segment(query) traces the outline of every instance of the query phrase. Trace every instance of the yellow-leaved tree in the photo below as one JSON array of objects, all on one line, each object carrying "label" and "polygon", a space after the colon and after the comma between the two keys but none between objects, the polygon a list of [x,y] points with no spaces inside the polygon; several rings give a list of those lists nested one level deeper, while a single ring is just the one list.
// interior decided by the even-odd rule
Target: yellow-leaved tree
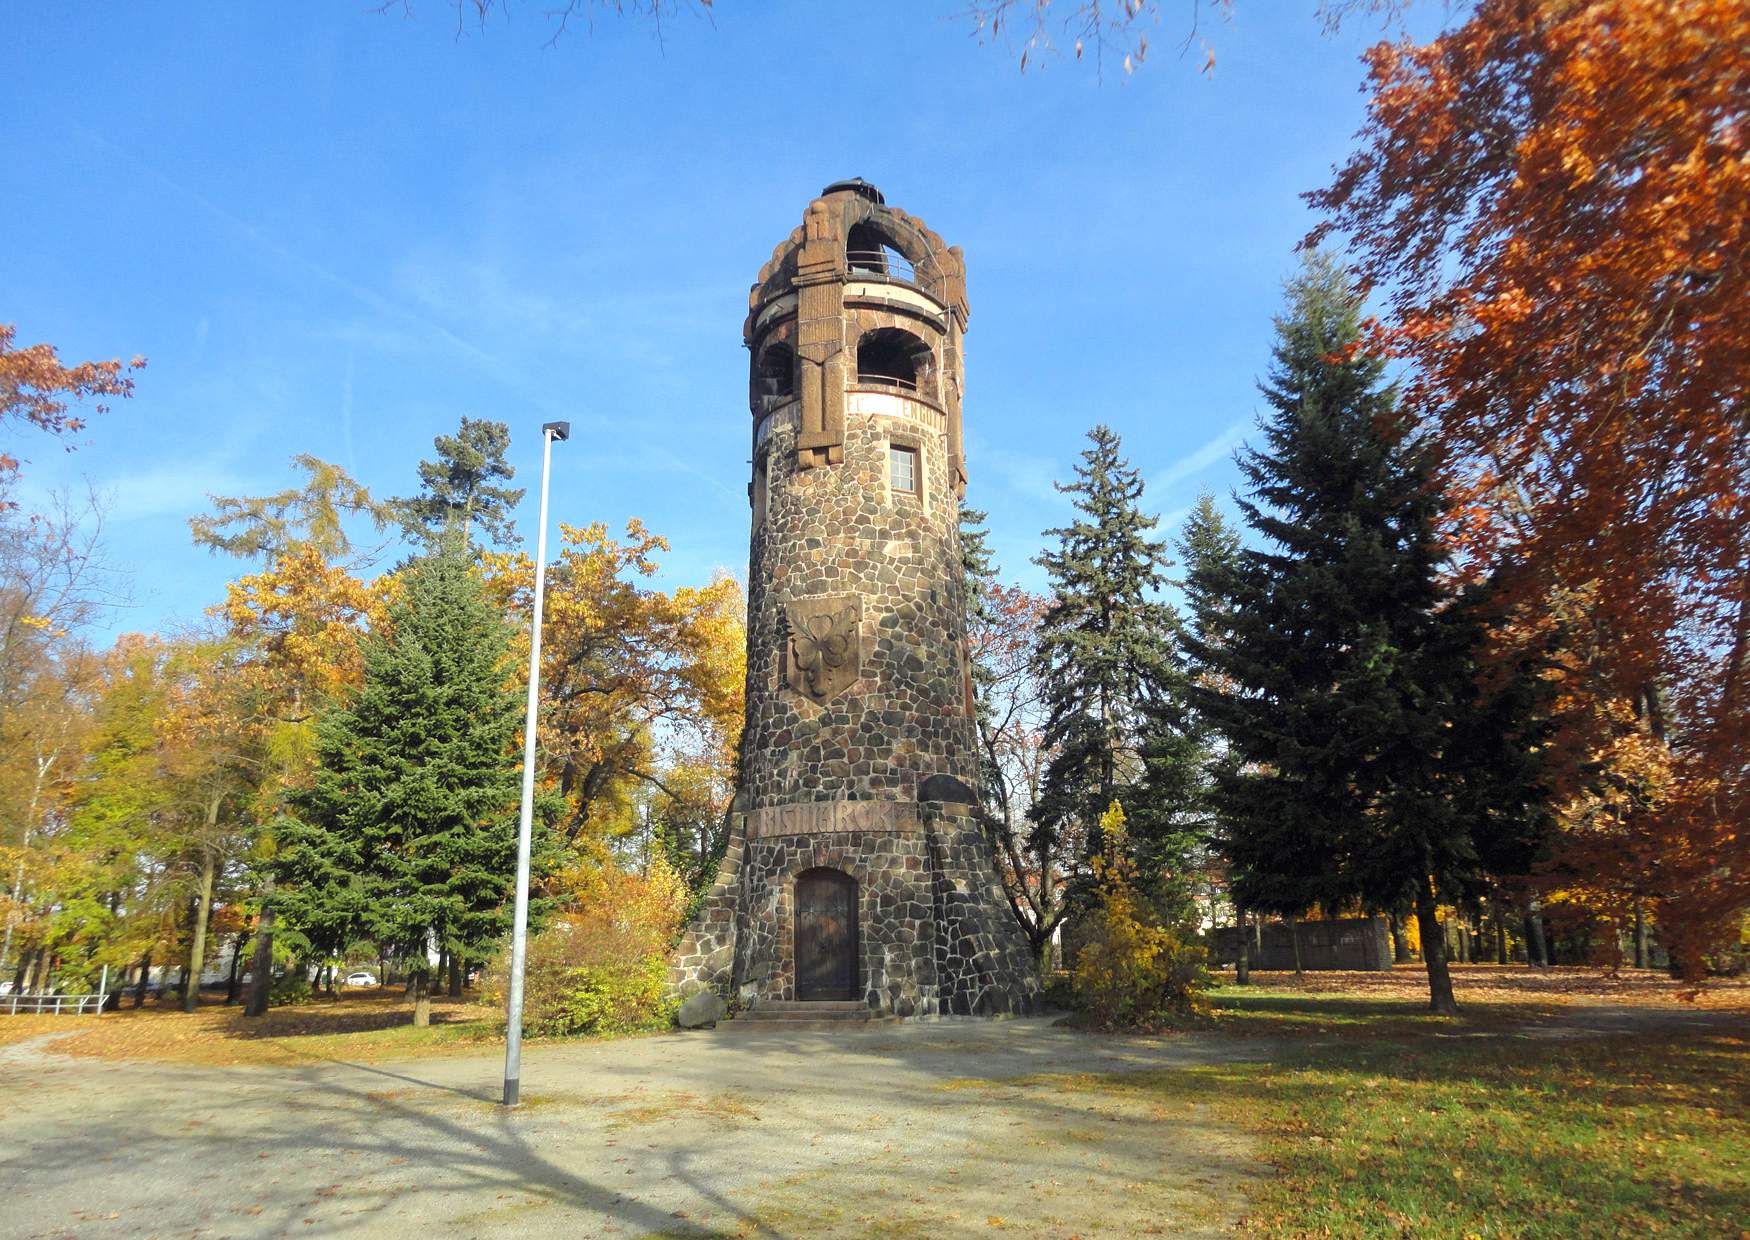
[{"label": "yellow-leaved tree", "polygon": [[[639,583],[657,572],[657,557],[669,545],[634,519],[620,541],[601,522],[584,527],[561,525],[561,551],[548,569],[543,633],[541,737],[542,777],[566,799],[561,834],[575,848],[592,837],[624,837],[639,825],[641,809],[665,810],[706,801],[712,821],[721,816],[731,793],[743,711],[745,610],[740,584],[725,575],[703,588],[680,588],[669,594]],[[507,614],[522,621],[525,637],[533,587],[533,561],[524,554],[487,553],[481,558],[488,585]]]},{"label": "yellow-leaved tree", "polygon": [[1098,1028],[1128,1028],[1156,1026],[1204,1011],[1201,995],[1209,981],[1205,966],[1207,951],[1171,928],[1160,925],[1155,914],[1136,889],[1136,866],[1128,846],[1124,811],[1114,800],[1100,819],[1102,851],[1092,859],[1096,901],[1087,921],[1087,933],[1072,970],[1072,994],[1089,1023]]}]

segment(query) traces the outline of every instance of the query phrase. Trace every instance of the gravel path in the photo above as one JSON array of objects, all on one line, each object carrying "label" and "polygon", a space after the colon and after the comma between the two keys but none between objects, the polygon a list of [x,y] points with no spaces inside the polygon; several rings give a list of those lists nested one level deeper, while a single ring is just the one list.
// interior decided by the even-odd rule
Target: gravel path
[{"label": "gravel path", "polygon": [[605,1043],[535,1044],[525,1052],[523,1109],[510,1115],[495,1105],[502,1060],[495,1054],[367,1066],[320,1059],[296,1070],[111,1062],[54,1055],[51,1037],[0,1050],[0,1088],[8,1104],[0,1134],[3,1236],[710,1236],[1192,1236],[1221,1234],[1241,1207],[1244,1177],[1260,1172],[1249,1138],[1195,1108],[1165,1114],[1144,1095],[1029,1086],[1030,1074],[1144,1071],[1268,1053],[1266,1045],[1197,1037],[1162,1039],[1090,1038],[1037,1020],[916,1024],[847,1033],[678,1034]]}]

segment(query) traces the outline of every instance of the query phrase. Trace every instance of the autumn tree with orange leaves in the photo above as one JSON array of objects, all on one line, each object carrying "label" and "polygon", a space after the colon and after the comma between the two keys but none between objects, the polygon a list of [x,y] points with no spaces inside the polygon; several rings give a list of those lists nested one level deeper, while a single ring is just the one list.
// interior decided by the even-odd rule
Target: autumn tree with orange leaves
[{"label": "autumn tree with orange leaves", "polygon": [[[117,360],[63,364],[55,347],[45,343],[15,348],[16,326],[0,322],[0,425],[10,437],[15,426],[24,426],[60,439],[77,434],[86,424],[76,411],[82,404],[98,414],[107,410],[106,400],[131,397],[135,385],[131,373],[144,367],[146,361],[140,356],[125,364]],[[0,446],[0,484],[12,478],[20,467],[21,460]]]},{"label": "autumn tree with orange leaves", "polygon": [[1653,904],[1666,943],[1691,976],[1702,971],[1709,952],[1738,939],[1750,898],[1750,480],[1750,6],[1737,0],[1483,0],[1464,22],[1429,44],[1383,43],[1369,51],[1371,99],[1358,150],[1311,200],[1327,217],[1315,234],[1348,237],[1359,269],[1385,297],[1384,339],[1411,363],[1402,406],[1438,437],[1455,506],[1448,523],[1472,574],[1496,577],[1522,631],[1537,631],[1564,650],[1569,725],[1586,731],[1570,774],[1569,874],[1618,859],[1603,884],[1634,887]]},{"label": "autumn tree with orange leaves", "polygon": [[[740,584],[725,575],[704,588],[683,587],[669,594],[638,583],[653,574],[668,543],[634,519],[619,540],[602,524],[560,527],[562,551],[548,568],[544,619],[541,722],[544,776],[567,801],[560,832],[573,847],[627,831],[639,791],[655,791],[666,802],[691,803],[701,796],[695,771],[670,781],[677,755],[682,768],[707,767],[717,775],[703,781],[706,802],[714,788],[720,802],[698,808],[720,818],[740,739],[745,687],[745,618]],[[533,561],[520,553],[488,553],[482,558],[487,585],[502,611],[526,628],[532,600]]]}]

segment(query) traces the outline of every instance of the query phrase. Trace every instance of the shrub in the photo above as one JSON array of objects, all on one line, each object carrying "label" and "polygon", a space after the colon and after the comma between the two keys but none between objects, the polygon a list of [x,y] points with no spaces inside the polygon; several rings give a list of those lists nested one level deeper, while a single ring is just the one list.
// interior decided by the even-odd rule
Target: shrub
[{"label": "shrub", "polygon": [[1087,922],[1086,940],[1078,953],[1071,977],[1073,999],[1090,1024],[1103,1028],[1150,1027],[1203,1012],[1202,993],[1210,981],[1205,966],[1207,951],[1172,929],[1155,924],[1146,903],[1138,897],[1133,863],[1128,859],[1122,810],[1115,801],[1100,821],[1107,848],[1093,863],[1098,903]]},{"label": "shrub", "polygon": [[276,1007],[297,1005],[310,1002],[313,996],[311,984],[302,965],[298,964],[281,975],[272,977],[270,984],[270,1005]]},{"label": "shrub", "polygon": [[[659,858],[645,874],[629,873],[607,862],[586,876],[565,876],[566,908],[529,940],[525,972],[524,1030],[533,1036],[608,1035],[665,1027],[673,1021],[674,1004],[665,995],[669,952],[686,900],[685,886]],[[502,1006],[508,990],[508,951],[485,975],[485,998]]]}]

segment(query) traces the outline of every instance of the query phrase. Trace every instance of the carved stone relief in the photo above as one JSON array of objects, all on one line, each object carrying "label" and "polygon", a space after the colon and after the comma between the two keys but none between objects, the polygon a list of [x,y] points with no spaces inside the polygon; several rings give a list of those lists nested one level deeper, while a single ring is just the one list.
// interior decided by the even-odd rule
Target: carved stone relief
[{"label": "carved stone relief", "polygon": [[863,660],[862,620],[863,600],[861,595],[833,595],[792,601],[786,608],[787,630],[784,654],[784,681],[790,690],[820,705],[845,690],[860,677]]}]

